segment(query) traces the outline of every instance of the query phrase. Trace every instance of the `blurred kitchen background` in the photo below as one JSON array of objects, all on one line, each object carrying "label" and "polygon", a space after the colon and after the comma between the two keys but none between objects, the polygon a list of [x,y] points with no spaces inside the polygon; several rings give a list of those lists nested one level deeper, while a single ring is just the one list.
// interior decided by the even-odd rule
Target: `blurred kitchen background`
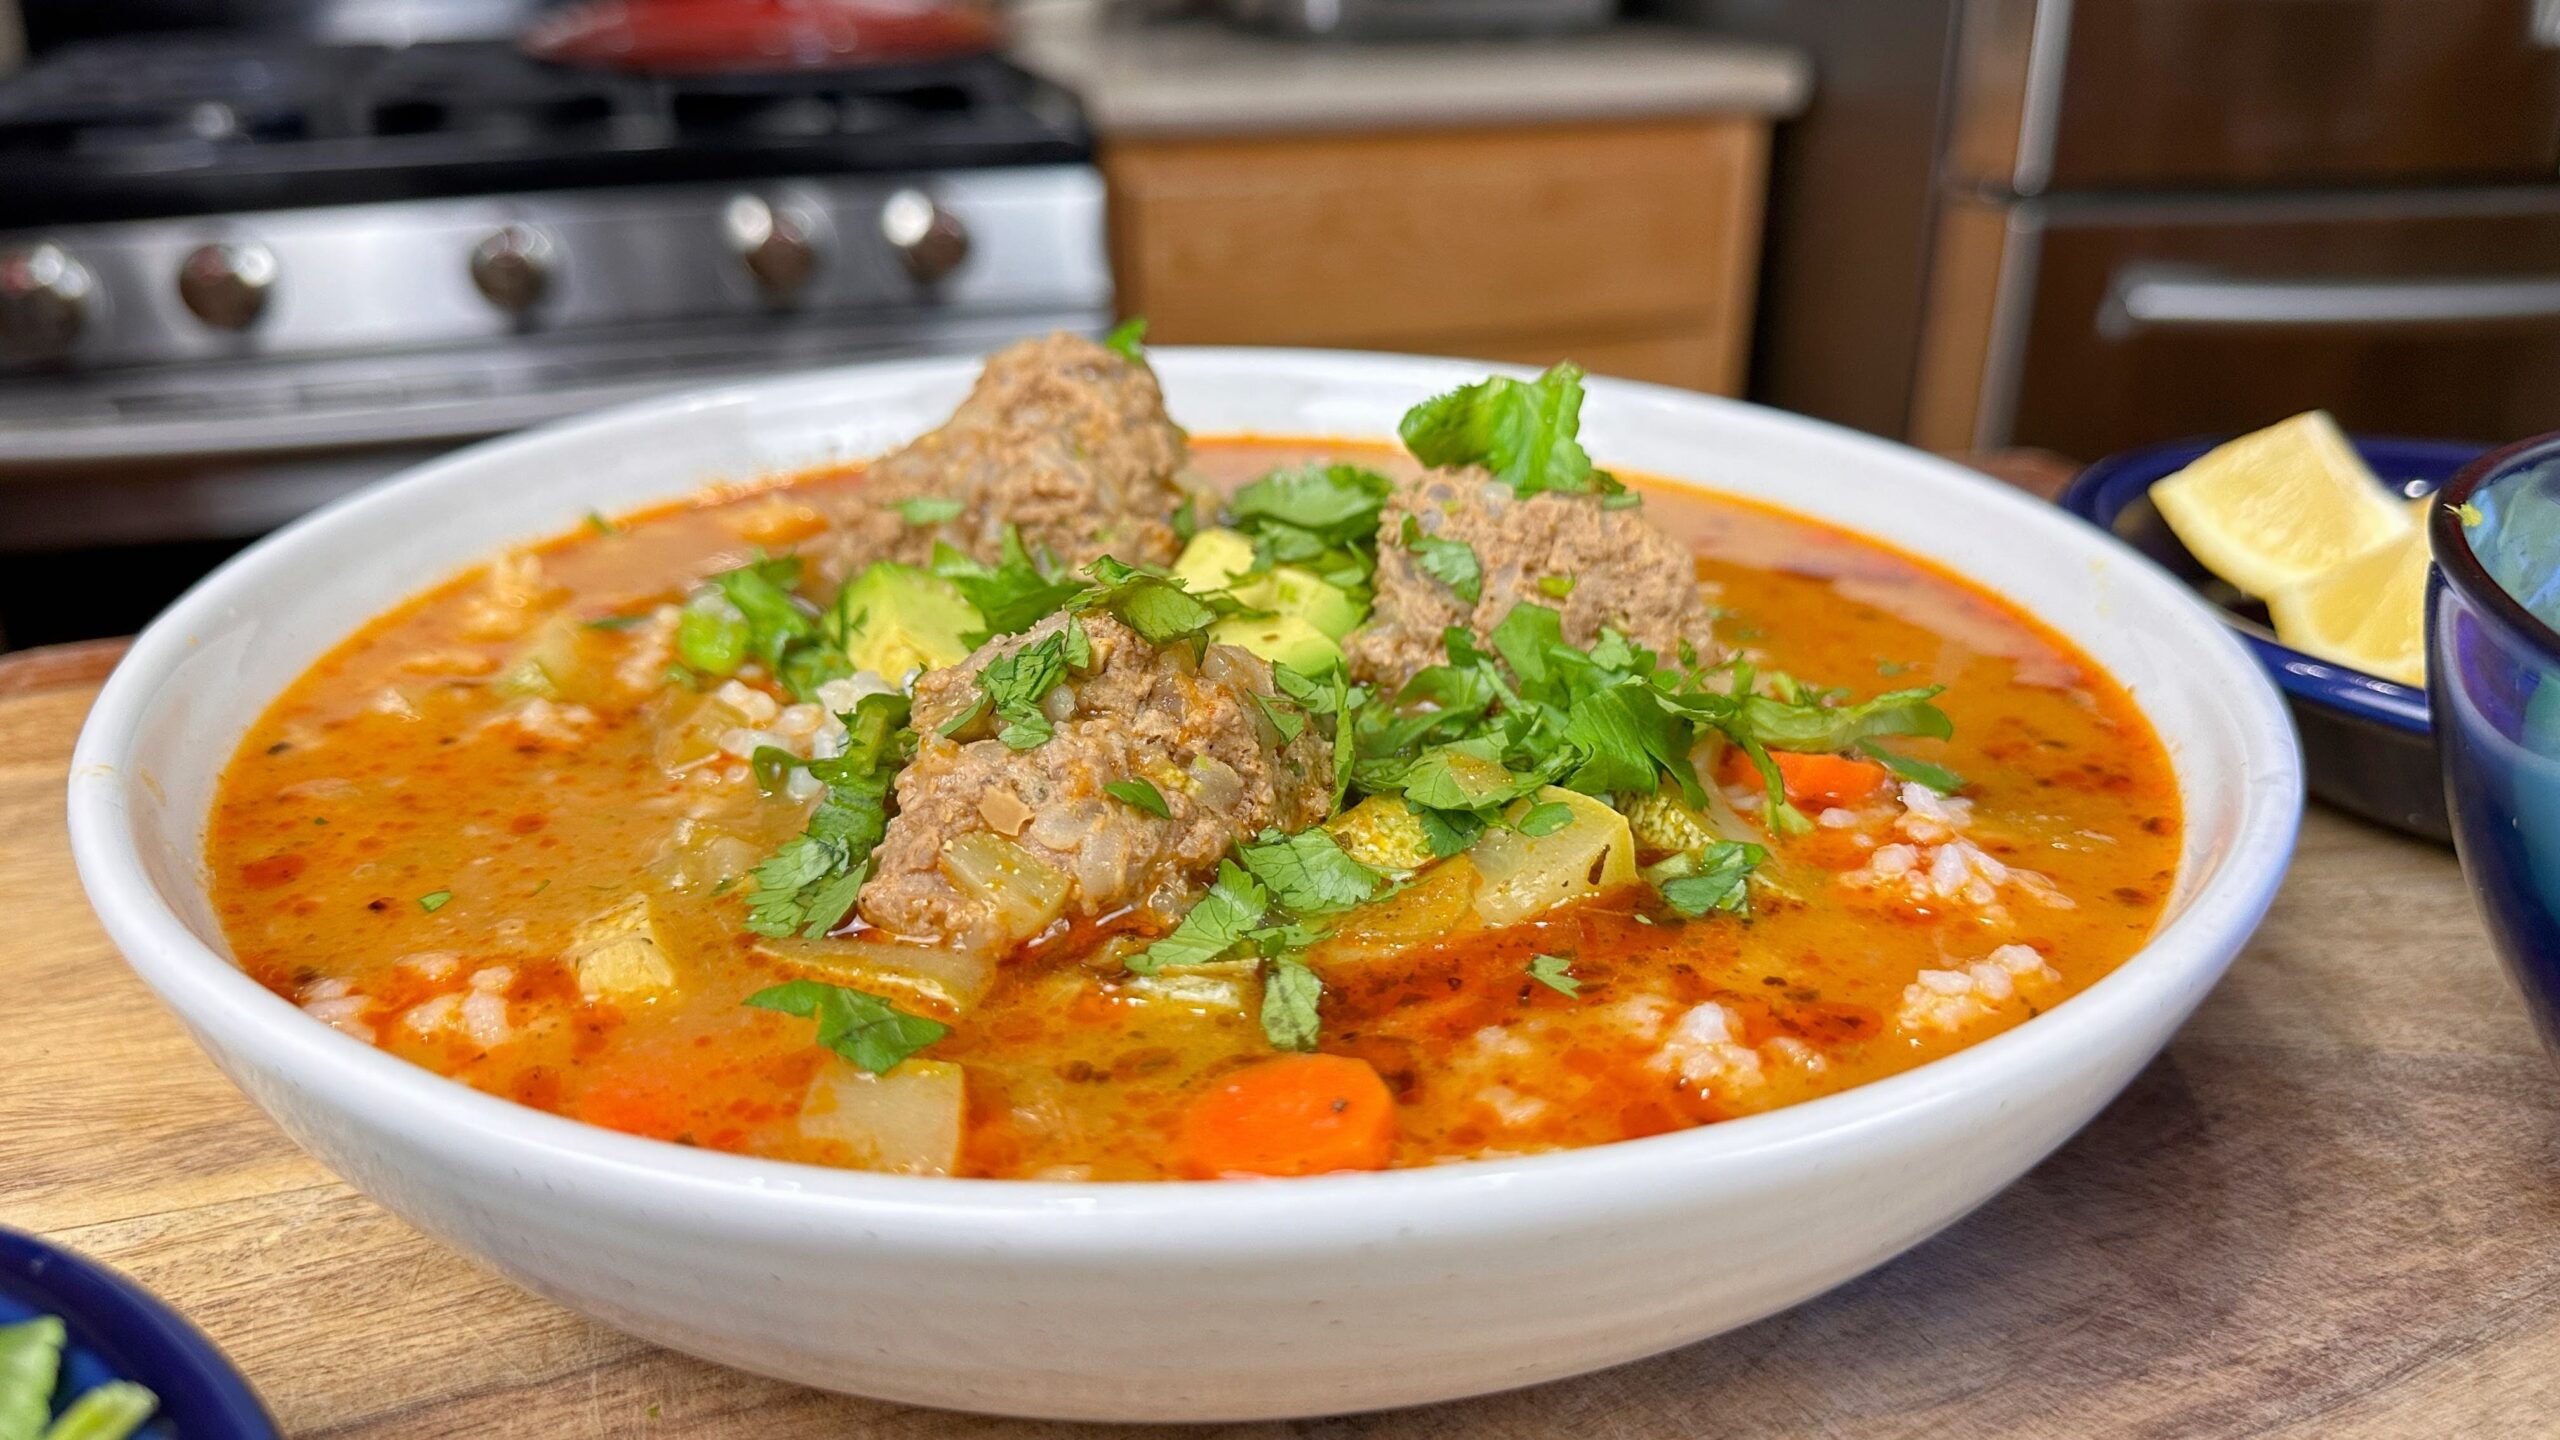
[{"label": "blurred kitchen background", "polygon": [[1182,0],[981,4],[895,0],[0,0],[0,648],[129,631],[245,540],[366,481],[468,440],[661,390],[834,361],[980,350],[1022,332],[1147,315],[1153,341],[1383,348],[1547,363],[1751,398],[1950,452],[2044,450],[2075,460],[2178,435],[2240,431],[2324,405],[2352,430],[2494,441],[2560,427],[2560,0]]}]

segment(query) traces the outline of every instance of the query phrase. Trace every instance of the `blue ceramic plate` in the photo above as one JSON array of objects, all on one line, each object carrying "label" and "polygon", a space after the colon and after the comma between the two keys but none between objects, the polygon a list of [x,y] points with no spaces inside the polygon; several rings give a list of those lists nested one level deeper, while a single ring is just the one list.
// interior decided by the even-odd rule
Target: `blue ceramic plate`
[{"label": "blue ceramic plate", "polygon": [[278,1440],[279,1432],[250,1388],[208,1338],[146,1291],[107,1268],[23,1234],[0,1229],[0,1325],[51,1314],[65,1321],[68,1337],[57,1404],[108,1380],[126,1379],[149,1387],[161,1401],[158,1413],[138,1434],[151,1440]]},{"label": "blue ceramic plate", "polygon": [[[2286,696],[2302,737],[2311,793],[2337,808],[2439,842],[2449,842],[2450,832],[2425,692],[2307,655],[2277,640],[2263,607],[2208,572],[2171,531],[2147,498],[2151,485],[2183,468],[2222,441],[2188,439],[2125,452],[2096,463],[2080,474],[2062,495],[2063,507],[2114,534],[2171,570],[2217,606],[2269,671]],[[2356,437],[2353,444],[2391,493],[2407,497],[2431,492],[2487,447],[2466,443]]]}]

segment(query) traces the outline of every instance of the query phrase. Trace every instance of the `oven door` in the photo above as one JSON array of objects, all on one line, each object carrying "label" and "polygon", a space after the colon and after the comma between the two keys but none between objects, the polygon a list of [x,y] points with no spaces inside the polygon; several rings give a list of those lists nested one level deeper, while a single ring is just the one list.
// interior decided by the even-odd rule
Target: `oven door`
[{"label": "oven door", "polygon": [[2351,430],[2493,442],[2560,428],[2560,186],[2535,188],[2215,202],[2033,203],[2006,207],[1972,427],[1975,444],[2039,446],[2084,459],[2163,438],[2251,430],[2305,409],[2328,408]]}]

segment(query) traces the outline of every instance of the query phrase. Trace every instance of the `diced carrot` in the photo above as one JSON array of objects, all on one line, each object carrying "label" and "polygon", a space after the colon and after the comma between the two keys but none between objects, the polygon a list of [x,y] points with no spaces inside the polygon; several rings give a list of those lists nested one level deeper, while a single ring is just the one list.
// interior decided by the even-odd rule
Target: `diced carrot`
[{"label": "diced carrot", "polygon": [[1190,1177],[1294,1176],[1386,1167],[1397,1128],[1394,1104],[1388,1088],[1373,1068],[1360,1060],[1332,1054],[1304,1054],[1261,1061],[1236,1072],[1189,1104],[1179,1129],[1180,1166]]},{"label": "diced carrot", "polygon": [[1789,800],[1803,810],[1853,806],[1874,796],[1886,786],[1891,773],[1877,761],[1837,755],[1771,752]]}]

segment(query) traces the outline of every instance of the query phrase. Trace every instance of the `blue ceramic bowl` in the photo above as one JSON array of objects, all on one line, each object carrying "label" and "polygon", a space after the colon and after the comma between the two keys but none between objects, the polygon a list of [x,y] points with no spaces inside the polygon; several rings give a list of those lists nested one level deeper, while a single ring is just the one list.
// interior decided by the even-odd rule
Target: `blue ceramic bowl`
[{"label": "blue ceramic bowl", "polygon": [[[2081,472],[2060,498],[2065,508],[2132,545],[2180,577],[2218,607],[2282,689],[2302,739],[2311,794],[2334,807],[2440,843],[2452,838],[2426,692],[2313,657],[2278,641],[2263,606],[2211,574],[2180,542],[2148,500],[2149,489],[2222,442],[2212,438],[2160,444],[2111,456]],[[2434,491],[2483,452],[2477,444],[2356,437],[2354,446],[2389,491],[2404,498]]]},{"label": "blue ceramic bowl", "polygon": [[2560,618],[2560,435],[2549,435],[2487,454],[2455,476],[2430,514],[2430,538],[2436,560],[2429,597],[2430,688],[2441,730],[2443,781],[2461,862],[2481,905],[2494,943],[2525,997],[2548,1047],[2560,1055],[2560,677],[2560,637],[2550,621]]},{"label": "blue ceramic bowl", "polygon": [[0,1325],[49,1314],[63,1319],[68,1335],[57,1405],[107,1380],[126,1379],[149,1387],[161,1401],[157,1415],[138,1433],[153,1440],[278,1440],[278,1430],[250,1388],[208,1338],[146,1291],[107,1268],[27,1235],[0,1229]]}]

